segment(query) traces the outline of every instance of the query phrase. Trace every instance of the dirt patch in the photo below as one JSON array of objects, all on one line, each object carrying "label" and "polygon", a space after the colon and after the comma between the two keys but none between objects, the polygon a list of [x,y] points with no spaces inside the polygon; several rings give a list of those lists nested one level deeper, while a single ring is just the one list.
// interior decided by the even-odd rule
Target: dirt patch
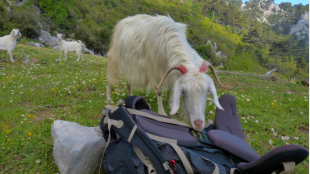
[{"label": "dirt patch", "polygon": [[286,90],[286,93],[295,94],[296,92],[297,91]]},{"label": "dirt patch", "polygon": [[306,127],[306,126],[302,126],[298,128],[299,131],[306,134],[309,134],[309,128]]},{"label": "dirt patch", "polygon": [[42,111],[41,111],[37,113],[36,114],[36,118],[35,116],[33,120],[37,122],[43,121],[53,115],[51,113],[49,110],[44,110]]}]

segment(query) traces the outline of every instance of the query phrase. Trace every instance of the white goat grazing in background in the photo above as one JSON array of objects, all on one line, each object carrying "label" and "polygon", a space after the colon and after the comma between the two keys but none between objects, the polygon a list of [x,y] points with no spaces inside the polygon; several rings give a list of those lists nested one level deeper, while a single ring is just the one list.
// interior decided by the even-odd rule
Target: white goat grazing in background
[{"label": "white goat grazing in background", "polygon": [[[210,67],[212,73],[219,84],[223,87],[219,81],[210,63],[203,60],[191,47],[186,39],[186,25],[181,23],[176,23],[169,17],[163,16],[135,15],[137,16],[128,17],[122,20],[115,26],[110,47],[108,54],[107,81],[107,99],[111,102],[111,85],[118,83],[119,75],[124,75],[127,85],[128,95],[132,95],[131,86],[151,90],[155,88],[158,104],[158,113],[166,115],[162,103],[162,94],[160,86],[163,86],[168,89],[168,94],[167,101],[170,102],[172,89],[174,87],[172,99],[172,107],[170,115],[174,115],[178,110],[181,96],[183,96],[184,104],[184,120],[197,130],[202,130],[205,125],[205,112],[207,96],[209,92],[213,95],[213,101],[218,108],[223,109],[218,102],[217,93],[213,81],[209,76],[205,74],[208,67]],[[171,71],[175,69],[179,71]]]},{"label": "white goat grazing in background", "polygon": [[6,35],[2,37],[0,37],[0,50],[3,51],[7,51],[7,53],[8,53],[10,57],[10,61],[13,63],[14,62],[12,52],[13,48],[14,50],[16,45],[16,41],[18,37],[18,36],[22,36],[22,35],[19,30],[20,29],[13,29],[10,34],[11,35]]},{"label": "white goat grazing in background", "polygon": [[64,58],[64,60],[67,60],[67,56],[68,52],[72,52],[75,51],[78,57],[77,60],[78,61],[79,61],[81,56],[81,61],[83,61],[82,46],[82,41],[78,40],[77,42],[68,42],[64,40],[64,35],[62,34],[58,34],[54,37],[57,37],[58,40],[59,50],[63,52]]}]

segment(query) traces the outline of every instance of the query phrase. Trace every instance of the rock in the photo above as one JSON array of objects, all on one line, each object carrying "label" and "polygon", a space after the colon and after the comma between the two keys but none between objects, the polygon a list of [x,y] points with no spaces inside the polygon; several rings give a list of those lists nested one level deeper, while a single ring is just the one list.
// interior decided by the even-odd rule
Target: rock
[{"label": "rock", "polygon": [[217,48],[216,42],[214,42],[214,43],[213,48],[216,52]]},{"label": "rock", "polygon": [[55,161],[59,169],[60,173],[65,174],[77,174],[75,173],[91,174],[96,167],[100,162],[105,145],[105,141],[103,137],[101,129],[98,127],[88,127],[82,126],[74,122],[63,121],[61,120],[55,120],[51,127],[51,130],[54,144],[53,145],[53,154]]},{"label": "rock", "polygon": [[41,43],[34,43],[33,47],[34,46],[37,47],[41,47],[40,44]]},{"label": "rock", "polygon": [[210,40],[208,40],[206,45],[210,44],[212,47],[213,49],[213,46]]},{"label": "rock", "polygon": [[[291,29],[290,30],[290,35],[294,35],[295,34],[298,38],[300,40],[306,38],[308,35],[309,37],[309,27],[308,29],[309,23],[309,12],[305,12],[301,17],[301,20],[300,18],[296,25],[292,25]],[[307,42],[309,46],[309,41],[307,41]]]},{"label": "rock", "polygon": [[57,45],[58,46],[54,46],[53,49],[58,50],[59,50],[59,46]]},{"label": "rock", "polygon": [[18,6],[19,6],[19,7],[23,5],[24,3],[28,1],[29,0],[24,0],[21,2],[19,2],[15,5]]},{"label": "rock", "polygon": [[55,59],[56,61],[56,63],[58,63],[63,59]]},{"label": "rock", "polygon": [[42,30],[41,29],[41,33],[39,39],[41,42],[41,43],[45,45],[45,46],[52,47],[59,44],[58,43],[58,42],[56,38],[50,35],[51,34],[46,31]]},{"label": "rock", "polygon": [[39,61],[35,58],[32,58],[31,61],[32,64],[34,64],[38,62]]},{"label": "rock", "polygon": [[274,71],[278,70],[276,69],[272,69],[272,70],[266,73],[265,75],[269,75]]},{"label": "rock", "polygon": [[219,52],[216,52],[216,57],[220,57],[221,59],[221,51],[217,51]]},{"label": "rock", "polygon": [[32,60],[29,59],[27,59],[23,62],[27,64],[28,63]]},{"label": "rock", "polygon": [[[259,0],[257,6],[259,10],[261,15],[258,15],[260,16],[256,19],[260,22],[264,22],[268,24],[269,24],[268,19],[267,21],[268,16],[276,14],[279,12],[283,14],[285,13],[283,9],[280,8],[277,4],[268,2],[267,0]],[[251,13],[251,9],[252,3],[256,3],[258,1],[248,1],[244,3],[246,4],[242,4],[240,8],[242,10],[249,10]]]},{"label": "rock", "polygon": [[25,44],[37,47],[41,47],[41,44],[40,43],[36,43],[32,41]]},{"label": "rock", "polygon": [[301,82],[301,84],[305,86],[309,86],[309,79],[303,79]]},{"label": "rock", "polygon": [[[41,11],[39,7],[34,5],[33,7],[35,11],[37,14],[41,14]],[[39,21],[40,24],[39,25],[41,24],[42,28],[43,26],[42,25]]]},{"label": "rock", "polygon": [[[86,53],[93,55],[94,55],[94,52],[90,50],[85,47],[83,47],[83,52]],[[84,45],[84,44],[83,43],[83,45]]]}]

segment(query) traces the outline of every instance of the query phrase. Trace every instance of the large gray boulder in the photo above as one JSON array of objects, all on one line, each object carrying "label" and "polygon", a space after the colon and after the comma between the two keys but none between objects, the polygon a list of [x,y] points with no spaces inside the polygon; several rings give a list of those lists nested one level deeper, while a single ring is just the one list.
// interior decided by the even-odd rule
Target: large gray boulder
[{"label": "large gray boulder", "polygon": [[53,154],[57,165],[61,174],[91,174],[93,171],[100,163],[103,151],[105,147],[106,143],[103,137],[102,132],[99,127],[88,127],[82,126],[74,122],[71,122],[59,120],[55,120],[51,127],[51,130],[54,144],[53,145]]},{"label": "large gray boulder", "polygon": [[[290,30],[290,35],[294,35],[294,34],[298,37],[299,41],[301,39],[305,39],[303,38],[309,37],[309,12],[305,12],[301,17],[302,18],[298,20],[297,24],[293,25],[292,26]],[[308,41],[307,42],[308,44]]]},{"label": "large gray boulder", "polygon": [[40,42],[46,46],[51,47],[52,47],[59,44],[58,43],[58,42],[56,38],[52,36],[51,35],[49,32],[42,30],[41,29],[41,34],[39,38],[40,41],[42,41]]}]

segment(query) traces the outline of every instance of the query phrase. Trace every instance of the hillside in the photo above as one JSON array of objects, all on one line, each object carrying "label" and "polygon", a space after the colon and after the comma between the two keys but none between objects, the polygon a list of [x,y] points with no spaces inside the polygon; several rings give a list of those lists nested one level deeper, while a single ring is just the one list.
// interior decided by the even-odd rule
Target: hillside
[{"label": "hillside", "polygon": [[[0,2],[0,36],[9,33],[12,28],[21,28],[24,36],[28,38],[37,39],[41,33],[41,29],[49,32],[53,35],[57,33],[64,33],[67,38],[72,38],[82,40],[88,48],[92,50],[97,54],[105,55],[108,50],[112,31],[116,22],[128,16],[137,14],[162,15],[169,15],[176,21],[188,24],[187,38],[192,47],[199,51],[202,56],[211,62],[215,66],[223,64],[225,69],[230,70],[248,71],[252,72],[265,73],[274,68],[278,68],[278,73],[284,76],[288,79],[295,78],[301,79],[309,76],[308,70],[309,64],[309,49],[306,37],[298,41],[299,37],[289,34],[291,26],[297,23],[308,6],[298,5],[293,6],[284,2],[278,6],[287,15],[282,15],[282,13],[272,13],[268,16],[264,16],[268,23],[261,22],[262,10],[272,10],[272,2],[269,0],[255,0],[243,5],[241,1],[234,0],[230,1],[226,0],[220,0],[216,1],[208,0],[203,1],[191,0],[98,0],[57,0],[53,1],[47,0],[32,0],[14,1],[4,0]],[[217,49],[213,51],[205,47],[209,40],[217,45]],[[223,56],[220,57],[215,54],[220,51]],[[250,10],[241,10],[241,7],[252,9]],[[264,5],[258,5],[264,2]]]},{"label": "hillside", "polygon": [[[13,64],[6,62],[0,62],[0,164],[0,173],[59,173],[58,169],[54,162],[51,131],[51,124],[58,119],[76,122],[81,125],[94,127],[99,125],[102,115],[102,109],[106,104],[105,94],[106,78],[106,68],[107,58],[89,55],[84,55],[85,62],[76,62],[76,55],[72,53],[68,55],[68,61],[55,61],[63,56],[60,52],[50,48],[38,48],[21,44],[12,52],[18,61]],[[309,148],[309,86],[302,86],[299,82],[271,81],[263,81],[256,77],[250,77],[234,75],[222,75],[218,76],[224,85],[230,85],[232,89],[222,89],[217,86],[217,92],[219,97],[224,94],[231,94],[236,97],[238,113],[246,136],[246,141],[261,155],[279,146],[287,144],[297,144]],[[152,109],[156,113],[157,107],[156,97],[154,91],[148,92],[133,88],[133,94],[145,97]],[[119,85],[113,87],[112,97],[114,102],[127,96],[125,83],[122,78]],[[210,95],[206,109],[206,119],[214,119],[215,107]],[[296,167],[295,174],[308,174],[309,158]],[[39,59],[37,64],[24,64],[25,57]],[[6,59],[7,53],[0,52],[1,61]],[[170,111],[169,107],[165,104],[165,110]],[[182,120],[181,116],[176,116],[177,119]],[[166,93],[164,93],[164,102],[166,99]]]}]

